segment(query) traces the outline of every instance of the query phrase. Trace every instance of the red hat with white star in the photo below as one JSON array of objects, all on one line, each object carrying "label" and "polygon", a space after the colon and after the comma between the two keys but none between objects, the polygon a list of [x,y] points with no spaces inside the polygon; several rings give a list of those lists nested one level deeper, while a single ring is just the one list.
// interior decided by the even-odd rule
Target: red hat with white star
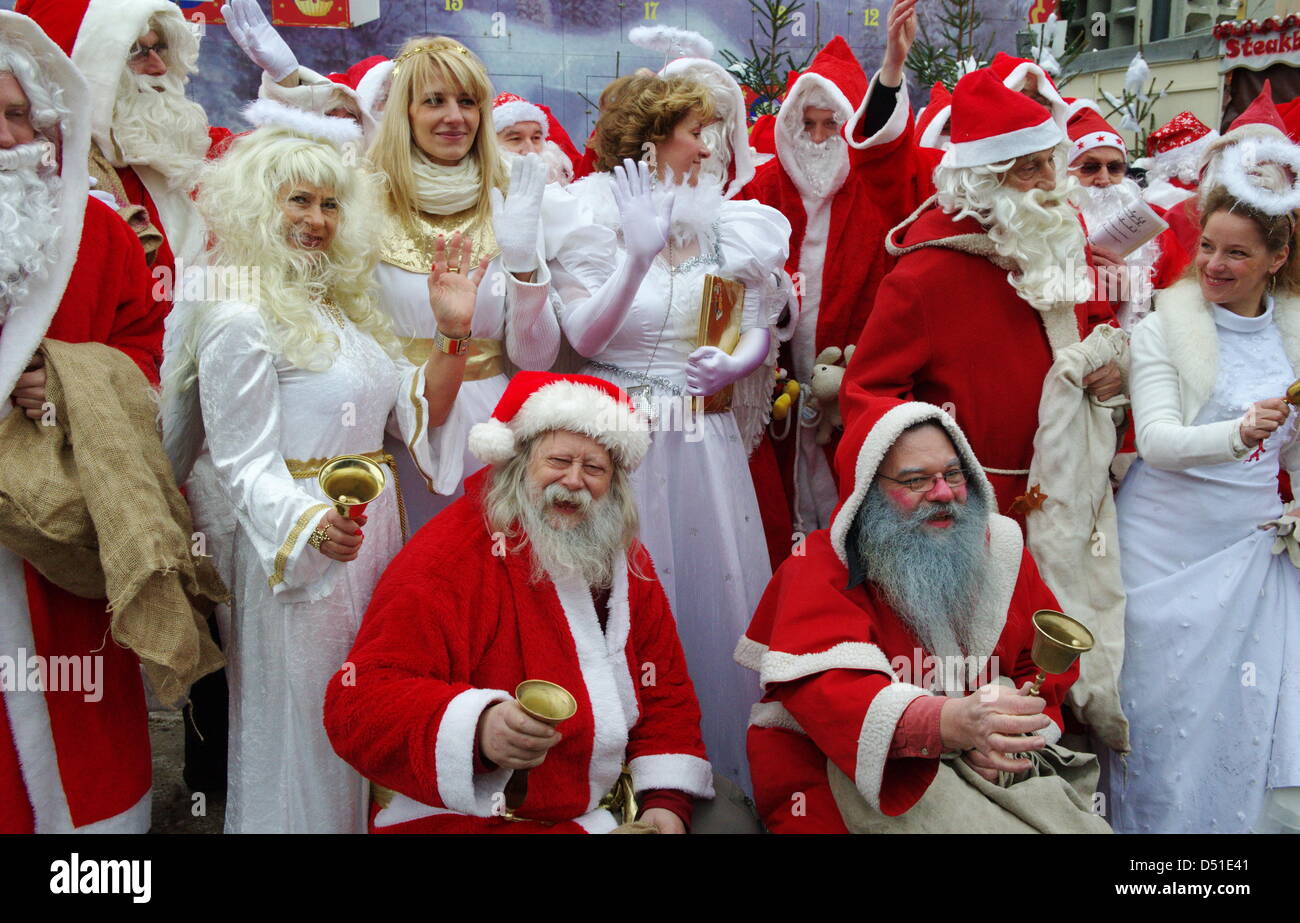
[{"label": "red hat with white star", "polygon": [[1084,106],[1079,108],[1071,118],[1067,126],[1067,130],[1071,140],[1070,163],[1073,163],[1090,150],[1102,147],[1116,148],[1127,157],[1127,148],[1122,138],[1106,120],[1093,108]]},{"label": "red hat with white star", "polygon": [[581,375],[561,375],[545,372],[521,371],[512,377],[491,418],[471,428],[468,443],[471,452],[489,464],[502,464],[514,458],[528,439],[549,431],[564,430],[588,436],[603,445],[623,468],[630,472],[639,466],[650,446],[649,424],[622,389],[602,379]]}]

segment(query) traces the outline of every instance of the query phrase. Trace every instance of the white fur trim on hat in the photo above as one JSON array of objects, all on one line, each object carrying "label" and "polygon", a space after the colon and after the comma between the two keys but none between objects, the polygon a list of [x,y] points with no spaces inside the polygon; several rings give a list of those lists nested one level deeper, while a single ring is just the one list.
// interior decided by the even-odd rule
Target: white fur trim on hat
[{"label": "white fur trim on hat", "polygon": [[942,107],[929,122],[921,134],[918,142],[919,146],[936,149],[941,149],[944,143],[943,136],[948,126],[951,114],[951,105],[947,104]]},{"label": "white fur trim on hat", "polygon": [[1095,100],[1088,98],[1077,98],[1067,104],[1066,113],[1066,117],[1067,123],[1079,112],[1084,109],[1091,109],[1096,112],[1099,116],[1103,114]]},{"label": "white fur trim on hat", "polygon": [[243,109],[243,116],[248,122],[258,128],[278,128],[314,140],[327,142],[340,147],[361,142],[362,132],[360,125],[351,119],[317,114],[283,104],[267,97],[252,102]]},{"label": "white fur trim on hat", "polygon": [[1036,79],[1036,91],[1050,102],[1053,116],[1064,134],[1068,120],[1068,106],[1042,67],[1031,61],[1024,61],[1015,67],[1003,82],[1006,87],[1016,92],[1022,92],[1028,76],[1032,74]]},{"label": "white fur trim on hat", "polygon": [[532,121],[539,123],[541,127],[544,139],[549,136],[549,122],[544,112],[536,105],[526,100],[520,99],[501,104],[493,109],[493,119],[494,131],[498,133],[513,125],[521,122]]},{"label": "white fur trim on hat", "polygon": [[1294,177],[1300,177],[1300,146],[1288,141],[1251,139],[1232,146],[1223,152],[1219,177],[1226,190],[1239,200],[1267,214],[1281,215],[1300,207],[1300,179],[1292,179],[1288,187],[1274,189],[1261,168],[1272,165],[1278,175],[1276,179],[1285,182],[1283,167]]},{"label": "white fur trim on hat", "polygon": [[598,388],[578,382],[563,380],[544,385],[530,396],[509,423],[494,418],[471,428],[468,443],[471,452],[488,464],[501,464],[515,456],[523,442],[542,433],[557,430],[565,430],[589,436],[609,450],[627,471],[635,470],[644,458],[650,444],[649,426],[644,417],[628,405],[619,402]]},{"label": "white fur trim on hat", "polygon": [[1072,142],[1069,158],[1072,164],[1090,150],[1103,147],[1109,147],[1117,149],[1127,157],[1127,148],[1121,136],[1113,131],[1089,133]]},{"label": "white fur trim on hat", "polygon": [[953,143],[941,161],[941,166],[961,168],[1004,163],[1026,155],[1053,148],[1063,139],[1064,133],[1054,117],[1050,116],[1041,123],[1001,134],[970,141]]},{"label": "white fur trim on hat", "polygon": [[382,114],[376,111],[376,106],[381,98],[386,99],[392,73],[396,64],[391,60],[378,62],[366,72],[358,82],[356,91],[361,102],[377,121]]},{"label": "white fur trim on hat", "polygon": [[[732,75],[718,63],[701,57],[682,57],[669,62],[660,72],[661,77],[689,76],[704,84],[710,91],[714,101],[716,115],[725,121],[731,161],[734,177],[727,186],[724,197],[730,199],[754,177],[756,166],[750,145],[747,113],[742,90]],[[714,156],[721,156],[722,152],[713,152]]]}]

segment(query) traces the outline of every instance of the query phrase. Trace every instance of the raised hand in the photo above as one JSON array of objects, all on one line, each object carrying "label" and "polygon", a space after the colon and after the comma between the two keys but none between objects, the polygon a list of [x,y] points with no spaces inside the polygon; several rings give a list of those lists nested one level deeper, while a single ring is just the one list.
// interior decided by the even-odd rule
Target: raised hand
[{"label": "raised hand", "polygon": [[232,38],[250,60],[271,76],[277,83],[296,72],[299,65],[293,52],[267,19],[257,0],[229,0],[220,10]]},{"label": "raised hand", "polygon": [[434,259],[428,278],[429,299],[439,331],[449,338],[462,338],[470,335],[478,287],[484,276],[489,262],[489,257],[482,258],[477,266],[471,269],[472,242],[457,231],[448,242],[439,234],[434,250]]},{"label": "raised hand", "polygon": [[918,0],[895,0],[890,10],[887,21],[887,40],[884,58],[881,69],[881,82],[888,86],[893,87],[900,86],[903,78],[903,67],[909,54],[917,33],[917,16],[915,10]]},{"label": "raised hand", "polygon": [[667,245],[670,226],[674,195],[670,188],[664,192],[660,202],[652,188],[649,164],[625,159],[623,166],[616,166],[613,172],[612,191],[619,210],[625,249],[630,260],[647,265]]},{"label": "raised hand", "polygon": [[499,190],[494,188],[490,191],[494,232],[500,248],[503,268],[512,273],[528,273],[537,269],[541,208],[548,172],[547,164],[535,153],[513,159],[508,195],[503,198]]}]

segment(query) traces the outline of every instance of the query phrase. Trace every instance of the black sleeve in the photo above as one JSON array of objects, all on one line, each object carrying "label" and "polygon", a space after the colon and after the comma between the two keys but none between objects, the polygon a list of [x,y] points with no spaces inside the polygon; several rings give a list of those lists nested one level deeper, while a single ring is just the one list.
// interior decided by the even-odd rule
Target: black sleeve
[{"label": "black sleeve", "polygon": [[878,80],[871,93],[864,119],[860,127],[863,139],[869,138],[878,132],[888,121],[895,108],[901,87],[888,87]]}]

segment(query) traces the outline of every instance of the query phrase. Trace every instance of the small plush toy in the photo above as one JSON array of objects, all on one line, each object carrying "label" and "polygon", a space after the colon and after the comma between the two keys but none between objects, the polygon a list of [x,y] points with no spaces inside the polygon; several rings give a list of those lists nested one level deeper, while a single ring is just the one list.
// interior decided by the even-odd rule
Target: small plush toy
[{"label": "small plush toy", "polygon": [[[814,441],[819,445],[825,445],[831,441],[833,430],[843,425],[838,402],[839,389],[848,364],[856,347],[851,345],[842,351],[837,347],[827,347],[816,358],[811,381],[808,388],[811,398],[811,405],[821,412]],[[838,364],[842,357],[843,365]]]},{"label": "small plush toy", "polygon": [[788,374],[784,368],[776,368],[775,373],[775,386],[778,392],[773,402],[771,418],[776,421],[783,421],[788,416],[792,406],[798,397],[800,388],[798,381],[788,379]]}]

